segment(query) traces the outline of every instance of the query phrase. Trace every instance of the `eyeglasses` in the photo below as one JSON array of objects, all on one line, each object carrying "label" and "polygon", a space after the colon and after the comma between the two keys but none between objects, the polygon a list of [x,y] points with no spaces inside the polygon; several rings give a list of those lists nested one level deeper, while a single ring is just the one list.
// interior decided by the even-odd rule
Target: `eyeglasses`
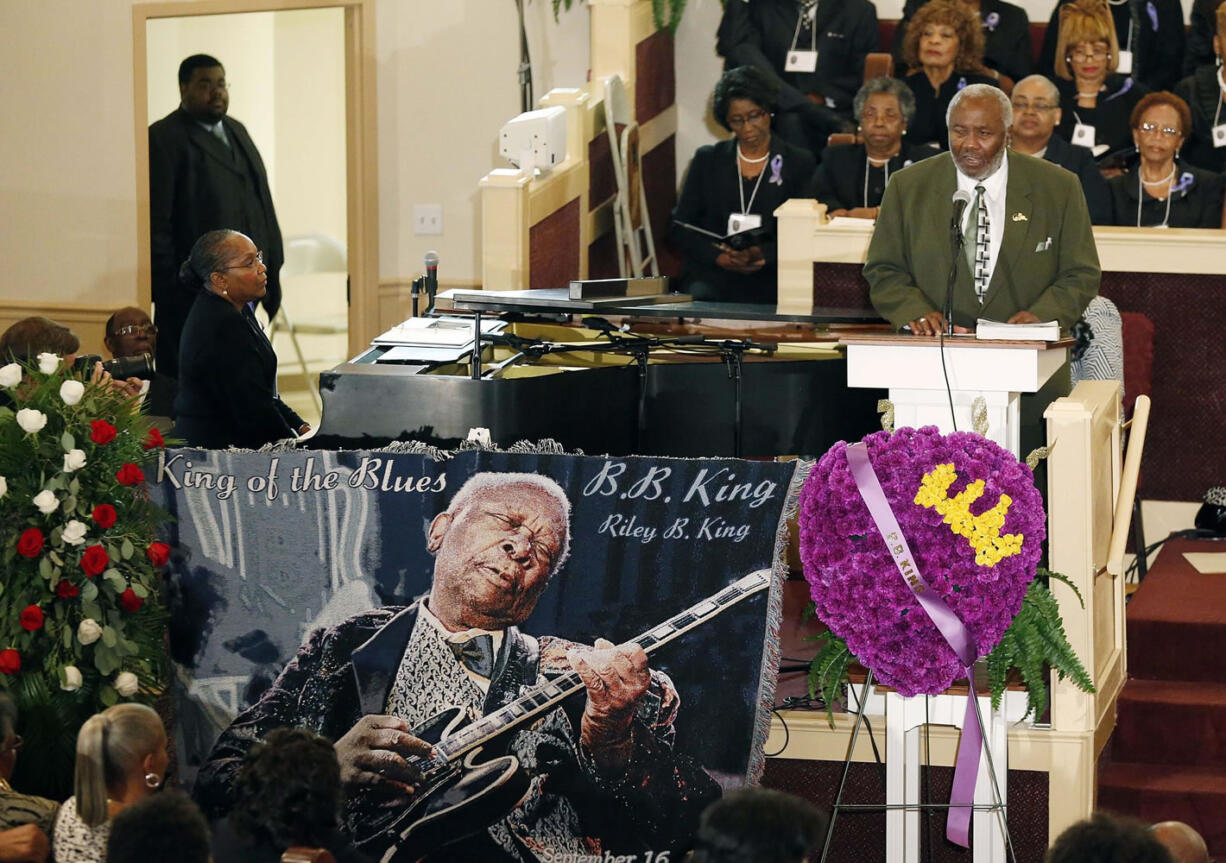
[{"label": "eyeglasses", "polygon": [[146,335],[151,336],[155,336],[158,332],[157,328],[153,323],[139,325],[130,325],[119,328],[115,332],[115,336],[141,336]]},{"label": "eyeglasses", "polygon": [[244,269],[253,268],[264,263],[263,252],[258,250],[253,257],[243,263],[219,268],[219,271],[225,271],[235,269]]},{"label": "eyeglasses", "polygon": [[214,82],[207,80],[198,80],[190,86],[201,93],[210,93],[216,91],[223,92],[228,92],[229,88],[229,84],[223,80],[219,82]]},{"label": "eyeglasses", "polygon": [[768,112],[760,110],[755,110],[743,116],[729,116],[727,119],[729,126],[734,129],[738,129],[749,123],[755,123],[769,116]]},{"label": "eyeglasses", "polygon": [[1020,113],[1031,109],[1043,113],[1055,110],[1060,106],[1041,102],[1015,101],[1012,103],[1015,111]]},{"label": "eyeglasses", "polygon": [[863,111],[860,118],[862,123],[875,121],[879,119],[884,122],[889,123],[897,122],[903,116],[897,111],[887,109],[881,112],[874,110],[867,110]]},{"label": "eyeglasses", "polygon": [[1170,127],[1158,127],[1155,123],[1147,122],[1139,125],[1139,132],[1143,134],[1152,134],[1159,131],[1164,137],[1171,138],[1181,137],[1182,133],[1180,130]]},{"label": "eyeglasses", "polygon": [[1076,50],[1071,53],[1072,59],[1078,62],[1085,62],[1091,60],[1102,60],[1110,57],[1110,51],[1105,48],[1095,48],[1088,52],[1083,50]]}]

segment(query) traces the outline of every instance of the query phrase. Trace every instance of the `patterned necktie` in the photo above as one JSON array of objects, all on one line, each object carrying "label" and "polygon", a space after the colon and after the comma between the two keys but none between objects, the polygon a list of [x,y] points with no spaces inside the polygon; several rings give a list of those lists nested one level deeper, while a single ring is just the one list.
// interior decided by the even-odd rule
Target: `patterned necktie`
[{"label": "patterned necktie", "polygon": [[976,196],[973,203],[974,209],[968,225],[964,246],[967,261],[973,280],[975,291],[981,305],[988,288],[989,276],[988,268],[989,258],[990,224],[984,194],[985,188],[981,185],[975,185]]},{"label": "patterned necktie", "polygon": [[491,678],[494,666],[493,638],[488,634],[481,634],[463,642],[446,642],[459,661],[472,672],[487,678]]}]

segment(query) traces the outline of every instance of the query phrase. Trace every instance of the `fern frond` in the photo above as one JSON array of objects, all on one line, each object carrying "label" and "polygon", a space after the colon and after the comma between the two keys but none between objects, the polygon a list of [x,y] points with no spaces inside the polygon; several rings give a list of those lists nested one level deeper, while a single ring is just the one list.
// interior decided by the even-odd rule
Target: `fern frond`
[{"label": "fern frond", "polygon": [[826,633],[824,644],[810,663],[808,675],[808,688],[811,699],[820,696],[826,706],[828,721],[833,728],[833,706],[836,702],[843,704],[843,688],[847,683],[847,668],[852,658],[845,641],[831,633]]}]

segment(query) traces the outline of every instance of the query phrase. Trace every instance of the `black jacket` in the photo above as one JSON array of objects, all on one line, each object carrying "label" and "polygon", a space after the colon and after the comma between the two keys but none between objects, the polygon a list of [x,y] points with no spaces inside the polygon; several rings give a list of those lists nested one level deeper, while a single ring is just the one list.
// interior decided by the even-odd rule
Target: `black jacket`
[{"label": "black jacket", "polygon": [[[1033,71],[1032,49],[1028,16],[1023,8],[1003,0],[981,0],[980,16],[985,38],[984,61],[985,65],[1011,78],[1015,83]],[[907,24],[916,12],[928,0],[907,0],[903,9],[903,16],[896,28],[891,49],[897,68],[903,68],[902,49]]]},{"label": "black jacket", "polygon": [[903,80],[911,89],[915,97],[916,113],[908,127],[908,140],[918,144],[937,143],[941,149],[948,149],[948,134],[946,115],[950,102],[957,91],[970,84],[988,84],[999,87],[997,79],[978,74],[954,72],[941,86],[938,92],[934,90],[923,69],[907,74]]},{"label": "black jacket", "polygon": [[304,421],[278,398],[276,386],[277,358],[249,307],[237,312],[228,300],[204,290],[191,308],[183,333],[180,356],[179,392],[175,404],[175,434],[190,446],[214,449],[230,447],[255,448],[286,438],[292,438]]},{"label": "black jacket", "polygon": [[[828,210],[879,206],[886,187],[886,171],[873,169],[868,179],[868,197],[865,201],[866,148],[860,143],[828,148],[823,155],[823,160],[817,171],[815,179],[815,193],[817,200],[827,205]],[[939,153],[938,149],[928,146],[912,145],[904,138],[900,153],[890,160],[887,167],[890,175],[914,163]]]},{"label": "black jacket", "polygon": [[[1183,9],[1180,0],[1130,0],[1119,5],[1110,5],[1120,49],[1127,50],[1130,23],[1133,36],[1131,46],[1133,57],[1131,77],[1153,90],[1170,89],[1180,79],[1184,55],[1185,35]],[[1040,55],[1038,71],[1054,79],[1055,53],[1057,44],[1060,8],[1072,0],[1059,0],[1052,13],[1045,35]]]},{"label": "black jacket", "polygon": [[1183,66],[1183,75],[1189,75],[1202,65],[1214,64],[1213,38],[1216,33],[1216,22],[1215,13],[1222,0],[1194,0],[1189,16],[1189,22]]},{"label": "black jacket", "polygon": [[[852,99],[862,83],[865,56],[879,47],[876,6],[866,0],[819,0],[815,23],[818,58],[815,73],[784,72],[785,61],[797,29],[798,8],[795,0],[728,0],[717,34],[717,52],[726,59],[726,69],[746,65],[758,67],[772,76],[780,86],[779,107],[783,110],[795,110],[809,103],[806,93],[819,93],[832,102],[829,106],[842,113],[849,113]],[[798,50],[809,50],[812,31],[802,28],[796,46]]]},{"label": "black jacket", "polygon": [[[1172,228],[1221,228],[1225,177],[1198,169],[1177,159],[1176,172],[1181,188],[1171,193],[1168,226]],[[1113,201],[1114,223],[1121,226],[1138,226],[1138,176],[1134,173],[1114,177],[1108,181]],[[1167,202],[1150,197],[1147,192],[1140,206],[1140,227],[1160,225],[1167,211]]]},{"label": "black jacket", "polygon": [[281,297],[279,274],[284,258],[281,237],[264,166],[259,153],[244,126],[229,116],[221,121],[231,147],[225,145],[184,111],[178,108],[149,127],[151,259],[155,321],[159,330],[157,358],[159,371],[176,378],[180,335],[195,294],[178,283],[178,271],[198,237],[210,230],[228,228],[246,233],[263,253],[268,273],[267,296],[261,301],[270,316],[276,313]]},{"label": "black jacket", "polygon": [[1107,76],[1094,108],[1090,109],[1079,107],[1076,99],[1077,89],[1074,81],[1057,78],[1052,79],[1060,93],[1061,121],[1055,131],[1070,142],[1073,138],[1074,128],[1079,121],[1095,128],[1095,145],[1106,144],[1108,148],[1095,158],[1100,159],[1124,149],[1133,147],[1130,119],[1132,110],[1148,90],[1134,79],[1120,74]]},{"label": "black jacket", "polygon": [[1223,102],[1223,95],[1218,83],[1218,69],[1214,63],[1199,67],[1194,74],[1183,80],[1177,85],[1174,92],[1187,102],[1191,112],[1193,123],[1181,152],[1182,158],[1192,165],[1209,171],[1220,172],[1226,171],[1226,147],[1213,147],[1212,130],[1216,116],[1218,124],[1226,124],[1226,106]]},{"label": "black jacket", "polygon": [[1113,225],[1112,201],[1107,182],[1101,174],[1090,150],[1070,143],[1058,134],[1053,132],[1043,158],[1076,174],[1081,182],[1092,224],[1101,225]]}]

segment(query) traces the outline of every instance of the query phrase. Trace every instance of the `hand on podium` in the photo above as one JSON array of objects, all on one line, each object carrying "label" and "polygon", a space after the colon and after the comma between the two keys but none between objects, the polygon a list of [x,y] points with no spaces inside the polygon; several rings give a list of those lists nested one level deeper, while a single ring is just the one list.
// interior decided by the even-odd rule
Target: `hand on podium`
[{"label": "hand on podium", "polygon": [[[932,311],[922,317],[911,321],[908,326],[912,334],[924,336],[935,336],[945,331],[948,322],[940,311]],[[954,326],[953,330],[954,334],[969,334],[971,329],[960,326]]]}]

